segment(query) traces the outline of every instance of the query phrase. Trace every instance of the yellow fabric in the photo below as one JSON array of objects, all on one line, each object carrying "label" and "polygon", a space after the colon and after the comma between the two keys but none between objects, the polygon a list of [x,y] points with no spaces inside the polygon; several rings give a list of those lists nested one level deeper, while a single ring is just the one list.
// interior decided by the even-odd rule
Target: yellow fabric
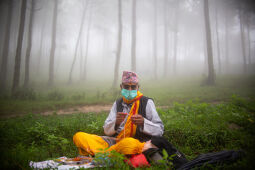
[{"label": "yellow fabric", "polygon": [[80,155],[86,155],[84,156],[91,155],[95,155],[95,153],[101,152],[107,148],[109,147],[108,143],[104,141],[101,137],[96,135],[84,133],[85,132],[78,132],[73,136],[73,141],[74,143],[77,147]]},{"label": "yellow fabric", "polygon": [[130,138],[125,138],[120,141],[114,145],[113,145],[106,151],[110,151],[114,150],[119,153],[127,155],[135,154],[139,154],[142,153],[142,152],[145,142],[141,143],[139,140],[132,138],[128,137]]},{"label": "yellow fabric", "polygon": [[96,153],[103,152],[109,152],[115,150],[115,151],[125,155],[138,154],[142,153],[142,152],[145,142],[141,143],[139,140],[132,138],[125,138],[121,140],[117,143],[108,148],[108,143],[106,142],[99,136],[82,132],[77,132],[73,137],[73,141],[76,146],[77,146],[80,155],[84,155],[85,156],[90,155],[94,156]]},{"label": "yellow fabric", "polygon": [[[134,102],[130,110],[129,115],[126,122],[124,127],[122,131],[118,134],[117,139],[122,139],[128,137],[134,137],[135,135],[137,126],[136,125],[132,123],[131,118],[134,115],[138,114],[138,111],[140,103],[140,98],[144,95],[139,91],[138,90],[136,98],[132,100]],[[123,98],[124,102],[126,102],[125,100],[127,99]]]},{"label": "yellow fabric", "polygon": [[141,143],[139,140],[132,138],[135,135],[136,131],[136,125],[132,123],[131,118],[131,116],[138,114],[139,105],[140,103],[140,99],[143,95],[142,93],[138,91],[137,94],[136,98],[130,101],[124,100],[124,102],[128,103],[133,102],[133,104],[130,110],[130,112],[123,130],[121,131],[117,137],[117,140],[121,140],[119,142],[109,148],[107,147],[109,147],[108,143],[103,140],[100,136],[95,135],[82,132],[78,132],[73,136],[73,140],[74,144],[77,146],[80,155],[92,155],[92,156],[99,152],[110,151],[114,150],[118,152],[126,155],[131,154],[137,154],[141,153],[145,143]]}]

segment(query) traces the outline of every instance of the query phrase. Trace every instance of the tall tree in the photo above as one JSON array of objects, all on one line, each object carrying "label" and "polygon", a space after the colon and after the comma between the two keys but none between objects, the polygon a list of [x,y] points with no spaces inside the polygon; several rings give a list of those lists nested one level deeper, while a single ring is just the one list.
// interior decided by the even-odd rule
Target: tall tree
[{"label": "tall tree", "polygon": [[115,64],[114,74],[113,87],[114,88],[116,88],[119,74],[119,66],[121,53],[122,41],[122,0],[118,0],[118,37],[117,48]]},{"label": "tall tree", "polygon": [[174,58],[173,63],[173,71],[175,75],[177,71],[176,72],[177,62],[177,54],[178,48],[177,50],[178,46],[178,39],[179,23],[179,0],[177,1],[176,2],[175,14],[174,29],[174,45],[173,60]]},{"label": "tall tree", "polygon": [[246,73],[247,71],[246,55],[245,45],[245,41],[244,28],[244,17],[243,12],[241,8],[241,6],[240,4],[239,12],[240,28],[240,33],[242,53],[243,59],[243,72]]},{"label": "tall tree", "polygon": [[27,0],[21,0],[21,9],[20,20],[19,27],[18,40],[17,44],[15,60],[14,73],[12,89],[12,93],[15,93],[19,85],[20,77],[20,72],[21,60],[22,44],[24,33],[25,24],[25,20],[26,8]]},{"label": "tall tree", "polygon": [[132,36],[131,51],[131,70],[135,72],[136,72],[136,0],[133,0],[132,3]]},{"label": "tall tree", "polygon": [[[40,38],[40,45],[39,50],[37,55],[38,55],[37,65],[36,68],[36,75],[40,76],[41,61],[42,55],[43,42],[44,38],[45,28],[47,20],[46,16],[45,18],[44,16],[42,23]],[[44,5],[46,6],[48,2],[47,0]]]},{"label": "tall tree", "polygon": [[29,77],[30,61],[31,54],[32,40],[32,34],[33,32],[32,31],[34,22],[34,18],[35,2],[37,1],[33,0],[31,2],[30,16],[29,20],[28,35],[28,41],[26,53],[25,64],[25,72],[24,87],[27,88],[29,83]]},{"label": "tall tree", "polygon": [[92,1],[90,4],[90,9],[88,19],[87,33],[86,42],[85,54],[84,59],[84,64],[83,68],[84,66],[82,80],[86,80],[87,78],[87,61],[89,49],[90,33],[91,24],[92,10]]},{"label": "tall tree", "polygon": [[226,10],[225,13],[225,64],[226,72],[228,72],[229,64],[230,64],[229,59],[229,23],[228,19],[229,21],[228,15],[229,17],[228,12],[228,10]]},{"label": "tall tree", "polygon": [[[204,68],[203,69],[205,73],[208,71],[208,62],[207,51],[206,38],[204,38],[203,50],[204,53],[203,53],[205,57],[204,58]],[[204,37],[206,36],[204,33]]]},{"label": "tall tree", "polygon": [[81,19],[81,23],[77,39],[75,48],[75,52],[73,60],[71,67],[71,69],[69,73],[69,77],[68,84],[71,84],[72,82],[72,73],[76,59],[78,51],[78,48],[82,35],[84,22],[87,9],[87,2],[85,7],[84,7]]},{"label": "tall tree", "polygon": [[166,77],[168,73],[168,53],[169,55],[168,51],[169,53],[168,48],[169,44],[168,39],[168,0],[165,0],[164,3],[164,45],[165,43],[164,53],[165,57],[164,55],[164,77]]},{"label": "tall tree", "polygon": [[9,0],[8,2],[8,6],[7,21],[5,29],[6,31],[4,41],[3,51],[2,56],[1,68],[0,77],[0,89],[4,91],[6,87],[7,71],[8,58],[9,52],[9,45],[11,26],[12,17],[13,9],[13,0]]},{"label": "tall tree", "polygon": [[218,28],[219,30],[218,25],[218,5],[216,0],[215,3],[215,25],[216,39],[217,49],[216,47],[217,51],[218,65],[219,69],[219,73],[221,73],[221,61],[220,50],[219,37],[219,33]]},{"label": "tall tree", "polygon": [[37,63],[36,72],[39,77],[40,74],[41,62],[42,54],[43,42],[44,38],[43,34],[44,36],[44,31],[46,23],[46,19],[44,19],[43,25],[41,29],[40,44],[40,46],[38,54],[38,58]]},{"label": "tall tree", "polygon": [[56,42],[56,32],[57,20],[58,4],[58,0],[54,0],[54,7],[53,16],[52,27],[52,31],[51,48],[50,54],[49,67],[49,76],[48,85],[51,86],[54,84],[54,60],[55,56]]},{"label": "tall tree", "polygon": [[250,66],[251,64],[251,42],[250,35],[251,37],[250,32],[250,15],[248,15],[247,18],[247,30],[248,44],[248,62]]},{"label": "tall tree", "polygon": [[81,38],[79,45],[80,49],[80,65],[79,69],[80,75],[79,74],[80,77],[80,81],[82,79],[83,73],[82,68],[83,70],[83,51],[82,46],[83,42]]},{"label": "tall tree", "polygon": [[214,85],[215,83],[215,76],[214,72],[213,57],[212,46],[211,35],[210,22],[209,11],[209,7],[208,0],[204,0],[204,20],[205,24],[206,38],[207,51],[208,63],[208,77],[207,84],[210,85]]},{"label": "tall tree", "polygon": [[154,24],[153,37],[153,50],[154,66],[154,79],[157,79],[157,0],[154,0],[154,22],[153,26]]}]

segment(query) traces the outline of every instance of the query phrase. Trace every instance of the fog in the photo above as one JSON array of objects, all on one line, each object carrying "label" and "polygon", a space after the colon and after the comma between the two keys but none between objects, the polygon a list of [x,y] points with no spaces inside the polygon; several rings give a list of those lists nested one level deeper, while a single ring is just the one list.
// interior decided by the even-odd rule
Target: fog
[{"label": "fog", "polygon": [[[255,74],[255,6],[253,0],[209,0],[207,11],[206,10],[206,0],[74,0],[2,0],[0,8],[0,47],[1,87],[14,89],[23,85],[29,87],[39,84],[53,85],[57,82],[73,84],[77,82],[87,82],[93,80],[108,80],[113,81],[116,76],[115,84],[119,81],[123,70],[132,70],[137,72],[139,76],[145,79],[168,79],[179,76],[212,76],[217,79],[217,75],[248,74]],[[206,18],[206,11],[209,15],[210,18]],[[24,25],[21,33],[22,21]],[[205,26],[208,20],[209,27]]]}]

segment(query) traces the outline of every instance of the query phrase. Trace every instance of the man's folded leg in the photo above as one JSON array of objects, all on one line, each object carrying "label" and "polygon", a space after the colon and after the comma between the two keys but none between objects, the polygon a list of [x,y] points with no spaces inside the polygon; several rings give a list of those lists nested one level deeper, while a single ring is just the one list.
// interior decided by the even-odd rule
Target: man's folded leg
[{"label": "man's folded leg", "polygon": [[108,143],[99,136],[92,134],[90,134],[82,132],[77,132],[73,137],[73,141],[77,148],[78,148],[79,152],[80,155],[84,155],[85,156],[90,155],[94,156],[96,152],[101,152],[107,148],[109,147]]}]

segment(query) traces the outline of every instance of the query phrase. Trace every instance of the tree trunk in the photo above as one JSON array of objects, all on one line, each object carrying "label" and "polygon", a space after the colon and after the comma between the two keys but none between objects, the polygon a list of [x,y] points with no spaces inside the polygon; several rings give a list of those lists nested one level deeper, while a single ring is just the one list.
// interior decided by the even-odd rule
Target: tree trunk
[{"label": "tree trunk", "polygon": [[71,84],[72,82],[72,75],[73,69],[76,59],[77,56],[79,43],[82,35],[83,27],[86,13],[87,9],[87,2],[84,10],[83,8],[82,18],[79,32],[78,37],[76,43],[74,58],[71,66],[71,71],[70,69],[68,84]]},{"label": "tree trunk", "polygon": [[136,72],[136,0],[133,0],[132,7],[132,37],[131,52],[131,70],[135,72]]},{"label": "tree trunk", "polygon": [[24,84],[24,88],[27,88],[29,83],[29,77],[30,61],[31,54],[32,40],[32,32],[34,19],[32,18],[34,18],[34,14],[35,2],[37,1],[33,0],[31,2],[31,6],[29,22],[28,35],[28,43],[26,52],[25,67],[25,75]]},{"label": "tree trunk", "polygon": [[154,25],[153,40],[153,49],[154,55],[153,53],[154,61],[154,78],[156,81],[157,77],[157,0],[154,0]]},{"label": "tree trunk", "polygon": [[247,21],[247,30],[248,44],[248,64],[251,65],[251,42],[250,35],[251,37],[250,32],[250,19],[248,16]]},{"label": "tree trunk", "polygon": [[56,40],[56,30],[57,20],[58,4],[58,0],[54,0],[54,9],[53,14],[52,31],[51,48],[50,54],[49,67],[49,75],[48,86],[52,86],[54,83],[54,60],[55,56]]},{"label": "tree trunk", "polygon": [[213,62],[213,57],[212,46],[211,35],[210,22],[209,11],[209,7],[208,0],[204,0],[204,16],[205,24],[206,36],[207,48],[208,64],[208,77],[207,84],[210,85],[214,85],[215,83],[215,78]]},{"label": "tree trunk", "polygon": [[15,60],[14,73],[13,84],[12,89],[12,93],[15,93],[19,85],[20,77],[20,72],[21,60],[22,44],[24,33],[25,24],[26,8],[27,0],[22,0],[21,3],[21,11],[20,18],[19,29],[18,40],[17,44]]},{"label": "tree trunk", "polygon": [[43,38],[43,32],[44,28],[43,26],[41,33],[40,48],[39,47],[38,57],[36,70],[38,70],[36,72],[39,77],[40,74],[40,70],[41,62],[42,52]]},{"label": "tree trunk", "polygon": [[240,24],[240,30],[241,40],[241,44],[243,59],[243,73],[246,73],[247,71],[246,55],[245,44],[244,28],[243,23],[243,16],[240,8],[239,10]]},{"label": "tree trunk", "polygon": [[[217,50],[218,65],[219,69],[219,74],[221,74],[221,63],[220,48],[219,39],[218,24],[218,15],[217,4],[215,6],[215,26],[216,36]],[[217,1],[215,2],[217,3]]]},{"label": "tree trunk", "polygon": [[117,48],[116,59],[114,73],[113,88],[116,88],[117,87],[117,83],[119,74],[119,67],[121,51],[122,43],[122,0],[118,0],[118,39]]},{"label": "tree trunk", "polygon": [[41,36],[40,42],[40,46],[38,54],[38,57],[36,71],[37,75],[40,76],[41,61],[42,55],[42,51],[44,36],[44,31],[46,23],[46,19],[44,17],[43,21],[43,25],[41,30],[41,34],[40,38]]},{"label": "tree trunk", "polygon": [[83,66],[83,54],[82,45],[83,43],[81,38],[79,45],[80,47],[80,80],[82,80],[83,72],[82,70]]},{"label": "tree trunk", "polygon": [[177,51],[178,43],[178,32],[179,16],[179,2],[177,1],[176,0],[177,6],[175,10],[175,16],[176,14],[175,18],[174,31],[174,45],[173,60],[173,73],[176,74],[177,72],[177,53],[178,49]]},{"label": "tree trunk", "polygon": [[229,28],[228,15],[228,11],[226,11],[225,20],[225,63],[226,61],[225,66],[227,74],[228,72],[230,63],[229,60],[229,41],[228,43],[229,39],[229,30],[228,26]]},{"label": "tree trunk", "polygon": [[165,31],[164,36],[165,34],[164,38],[164,42],[165,46],[164,53],[165,57],[164,55],[164,77],[167,77],[168,71],[168,45],[169,47],[168,38],[168,2],[167,4],[168,0],[165,0],[164,9],[164,23],[165,29],[164,29]]},{"label": "tree trunk", "polygon": [[9,6],[8,5],[7,21],[5,29],[6,31],[4,41],[3,51],[2,56],[1,68],[0,77],[0,87],[1,91],[4,91],[6,89],[7,73],[7,66],[8,62],[9,48],[10,34],[12,17],[13,7],[13,0],[10,0],[8,4]]},{"label": "tree trunk", "polygon": [[83,73],[82,80],[86,80],[87,78],[87,68],[86,70],[87,66],[86,68],[87,62],[87,60],[89,49],[90,33],[91,22],[92,8],[92,4],[91,6],[89,16],[87,31],[86,47],[85,49],[84,64],[84,69]]},{"label": "tree trunk", "polygon": [[[208,62],[207,51],[206,38],[204,38],[204,47],[203,45],[204,53],[204,57],[205,55],[204,60],[204,71],[205,73],[208,72]],[[204,36],[206,36],[205,33]]]}]

